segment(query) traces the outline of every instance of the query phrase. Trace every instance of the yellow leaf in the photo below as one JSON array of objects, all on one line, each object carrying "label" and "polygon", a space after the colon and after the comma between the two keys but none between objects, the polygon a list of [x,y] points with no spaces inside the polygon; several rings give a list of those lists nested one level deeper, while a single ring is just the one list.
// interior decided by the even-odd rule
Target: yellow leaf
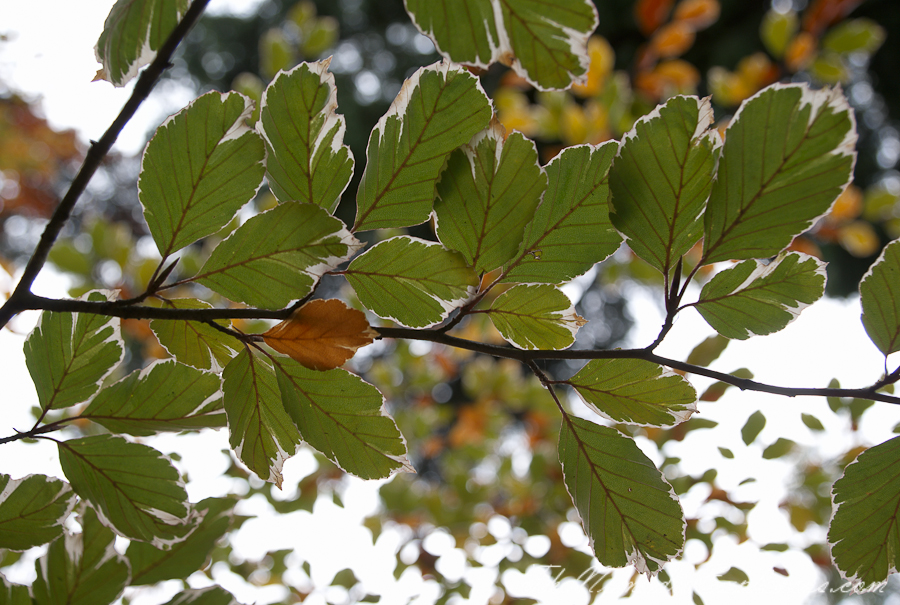
[{"label": "yellow leaf", "polygon": [[309,302],[301,307],[288,319],[278,324],[262,335],[265,343],[277,351],[287,355],[309,369],[324,371],[339,367],[354,355],[358,348],[369,344],[379,335],[369,325],[363,312],[348,307],[341,301],[334,299],[325,300],[317,299]]}]

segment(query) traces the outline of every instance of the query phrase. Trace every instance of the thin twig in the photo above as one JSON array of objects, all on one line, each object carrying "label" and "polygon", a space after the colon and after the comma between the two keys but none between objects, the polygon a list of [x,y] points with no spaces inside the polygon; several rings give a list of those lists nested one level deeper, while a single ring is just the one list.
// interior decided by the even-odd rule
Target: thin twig
[{"label": "thin twig", "polygon": [[169,67],[172,54],[204,10],[210,0],[195,0],[160,49],[155,59],[143,72],[137,82],[130,97],[112,124],[98,141],[92,142],[81,168],[51,217],[32,256],[28,262],[14,292],[0,309],[0,328],[4,327],[14,315],[29,307],[22,305],[27,299],[34,281],[46,262],[49,253],[82,193],[115,142],[119,134],[151,92],[163,72]]}]

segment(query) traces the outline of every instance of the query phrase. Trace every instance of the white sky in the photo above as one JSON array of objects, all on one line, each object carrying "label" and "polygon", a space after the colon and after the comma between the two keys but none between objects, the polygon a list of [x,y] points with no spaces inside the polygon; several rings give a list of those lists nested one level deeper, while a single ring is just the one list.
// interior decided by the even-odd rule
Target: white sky
[{"label": "white sky", "polygon": [[[797,459],[762,461],[762,448],[782,436],[819,449],[826,456],[843,452],[858,439],[869,446],[892,437],[891,428],[900,421],[900,408],[878,403],[866,414],[861,433],[849,436],[845,423],[829,411],[824,400],[809,398],[792,399],[756,393],[731,392],[719,402],[700,405],[700,415],[719,421],[719,426],[668,446],[667,455],[682,457],[684,472],[699,473],[715,463],[720,470],[719,481],[738,500],[760,500],[750,517],[750,536],[758,544],[787,541],[802,547],[806,538],[794,535],[778,505]],[[0,45],[0,81],[31,97],[41,97],[44,112],[54,127],[77,127],[84,140],[100,137],[125,101],[131,89],[117,90],[106,82],[91,82],[97,67],[92,50],[113,0],[34,0],[27,2],[0,2],[0,33],[10,34],[11,41]],[[408,573],[395,583],[392,573],[397,535],[388,531],[376,544],[358,522],[376,507],[375,484],[350,479],[343,510],[320,498],[313,515],[304,512],[282,517],[262,516],[232,538],[238,551],[251,560],[277,548],[296,548],[300,558],[312,561],[313,581],[326,586],[335,572],[351,564],[372,592],[391,592],[380,603],[406,603],[424,589],[421,580]],[[779,334],[732,343],[713,367],[726,372],[749,366],[759,381],[786,386],[824,386],[835,376],[847,387],[864,386],[878,378],[882,360],[861,327],[858,302],[824,300],[805,310],[800,319]],[[709,603],[748,602],[778,595],[781,603],[810,602],[823,579],[805,556],[798,553],[760,553],[750,544],[738,545],[727,539],[718,541],[713,559],[698,571],[692,565],[705,557],[704,548],[689,543],[684,560],[666,567],[674,581],[675,598],[670,598],[658,583],[639,583],[632,603],[689,602],[694,589]],[[165,452],[177,448],[184,452],[183,466],[196,479],[190,486],[192,501],[225,491],[229,487],[208,468],[223,469],[224,457],[216,452],[227,445],[224,431],[197,436],[164,436],[153,443]],[[4,331],[0,333],[0,365],[5,371],[6,404],[0,423],[0,436],[31,425],[28,409],[37,402],[21,353],[23,336]],[[61,475],[55,449],[45,442],[39,445],[8,444],[3,448],[4,472],[17,476],[35,472]],[[509,586],[546,603],[587,603],[587,594],[571,581],[555,588],[547,573],[533,569],[525,577],[507,576]],[[171,99],[158,92],[121,136],[119,150],[128,153],[139,152],[147,126],[189,99]],[[682,359],[712,331],[693,311],[683,314],[659,353]],[[644,289],[631,288],[631,304],[639,322],[633,338],[638,346],[651,341],[661,322],[658,309]],[[253,589],[221,568],[215,578],[244,602],[269,603],[285,597],[274,588]],[[762,409],[769,422],[755,444],[747,447],[740,441],[740,427],[756,408]],[[313,468],[310,454],[300,454],[285,465],[285,486],[293,485]],[[470,580],[476,584],[470,603],[487,603],[493,578],[490,570],[476,570]],[[618,571],[596,603],[610,602],[623,592],[631,571]],[[716,512],[715,506],[701,504],[707,494],[699,487],[682,500],[688,514]],[[745,588],[714,579],[734,564],[750,574],[751,584]],[[800,421],[800,412],[814,413],[826,426],[826,433],[813,434]],[[138,603],[165,602],[176,588],[170,583],[159,593],[143,594]],[[340,602],[342,594],[333,590],[312,595],[307,603]],[[264,512],[269,505],[251,498],[243,503],[244,512]],[[37,284],[38,291],[60,295],[52,279]],[[459,553],[448,552],[443,562],[450,574]],[[29,568],[20,565],[13,580],[28,582]],[[730,447],[736,459],[723,460],[716,446]],[[414,603],[432,603],[435,597],[426,590]],[[787,579],[771,571],[773,566],[787,568],[791,575]],[[212,10],[226,10],[225,0],[212,0]],[[758,481],[738,488],[737,484],[750,475]],[[24,331],[34,316],[15,323]],[[437,554],[446,551],[438,542],[430,546]],[[647,453],[658,462],[660,457],[647,446]],[[696,380],[700,392],[709,381]]]}]

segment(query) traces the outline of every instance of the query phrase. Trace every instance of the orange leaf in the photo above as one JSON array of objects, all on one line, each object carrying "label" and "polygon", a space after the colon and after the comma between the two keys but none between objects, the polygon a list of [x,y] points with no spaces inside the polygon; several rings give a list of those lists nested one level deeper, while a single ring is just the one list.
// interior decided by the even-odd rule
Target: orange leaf
[{"label": "orange leaf", "polygon": [[690,26],[696,31],[707,28],[718,19],[720,12],[720,6],[718,0],[682,0],[676,8],[673,19],[684,23]]},{"label": "orange leaf", "polygon": [[370,328],[364,313],[346,306],[342,301],[335,299],[324,300],[318,299],[309,302],[301,307],[288,319],[278,324],[262,335],[265,343],[277,351],[287,355],[309,369],[324,371],[339,367],[354,355],[358,348],[370,344],[378,334]]},{"label": "orange leaf", "polygon": [[636,21],[641,31],[645,36],[649,36],[661,25],[666,21],[672,6],[674,0],[639,0],[635,5],[634,12]]},{"label": "orange leaf", "polygon": [[803,29],[815,36],[819,35],[829,26],[839,21],[859,5],[864,0],[815,0],[806,10],[803,17]]},{"label": "orange leaf", "polygon": [[662,27],[657,31],[652,40],[653,47],[659,57],[668,58],[676,57],[682,54],[692,46],[695,40],[695,36],[694,29],[684,22],[680,21],[675,21]]},{"label": "orange leaf", "polygon": [[816,55],[817,49],[817,42],[814,36],[806,32],[801,32],[792,40],[788,47],[785,57],[785,62],[787,66],[791,71],[796,72],[806,68],[811,64]]}]

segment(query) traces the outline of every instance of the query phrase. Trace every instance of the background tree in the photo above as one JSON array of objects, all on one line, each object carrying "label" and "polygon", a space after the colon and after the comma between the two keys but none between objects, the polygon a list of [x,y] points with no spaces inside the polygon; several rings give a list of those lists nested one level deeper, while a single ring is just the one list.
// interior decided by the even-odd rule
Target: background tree
[{"label": "background tree", "polygon": [[[357,369],[381,387],[392,403],[392,414],[410,444],[409,458],[427,483],[413,490],[399,477],[382,488],[382,496],[394,520],[410,528],[409,543],[414,547],[437,528],[446,528],[459,544],[474,540],[476,545],[496,539],[485,532],[485,523],[497,515],[508,518],[512,542],[524,542],[529,535],[548,535],[551,547],[539,561],[562,567],[575,577],[590,565],[590,556],[561,547],[556,529],[568,517],[569,502],[555,457],[560,414],[536,379],[528,378],[519,365],[491,360],[476,353],[456,353],[438,346],[425,358],[410,352],[402,342],[362,361]],[[601,142],[596,120],[605,111],[613,126],[603,136],[620,136],[630,129],[635,119],[673,92],[703,92],[699,79],[686,88],[672,88],[665,78],[674,75],[690,75],[690,63],[670,65],[665,62],[699,30],[698,46],[704,32],[713,32],[714,3],[696,3],[695,13],[679,5],[670,20],[665,6],[638,3],[636,20],[643,33],[631,21],[631,6],[601,23],[629,23],[615,30],[623,36],[612,45],[627,59],[631,40],[631,56],[625,66],[633,65],[631,76],[615,75],[609,68],[609,49],[602,41],[591,42],[595,90],[580,89],[576,98],[563,93],[533,93],[522,80],[495,69],[484,77],[488,90],[496,86],[494,93],[501,120],[519,119],[528,134],[545,139],[540,148],[545,163],[563,146],[585,141]],[[329,9],[320,7],[318,13],[308,3],[268,11],[249,27],[238,20],[222,20],[233,27],[263,32],[257,79],[244,73],[252,67],[253,51],[238,52],[234,43],[229,44],[232,61],[244,65],[230,78],[240,90],[258,94],[278,68],[289,68],[306,53],[324,52],[335,31],[352,31],[379,18],[389,22],[381,38],[390,40],[390,27],[400,22],[402,13],[385,8],[366,16],[363,5],[336,15],[348,22],[336,25],[322,17]],[[115,231],[110,247],[100,243],[106,241],[109,229],[102,227],[87,231],[91,237],[90,255],[109,255],[84,258],[80,291],[90,290],[96,283],[95,265],[113,261],[119,267],[123,283],[103,283],[110,287],[125,287],[123,298],[141,295],[148,283],[189,276],[202,265],[213,242],[190,248],[167,277],[157,259],[144,259],[134,252],[134,227]],[[404,44],[385,45],[380,50],[377,30],[348,39],[357,41],[361,66],[344,57],[350,66],[345,77],[359,85],[354,96],[361,121],[370,107],[367,133],[392,97],[390,74],[403,63],[400,50],[411,48],[409,25],[394,28],[394,39]],[[594,322],[602,329],[587,343],[595,348],[611,348],[628,327],[616,319],[624,317],[621,299],[608,294],[621,275],[649,275],[642,259],[613,263],[618,269],[606,268],[583,295],[578,310],[593,319],[607,315],[607,320]],[[727,99],[722,106],[731,106],[777,77],[771,64],[753,87],[740,78],[757,73],[749,67],[737,69],[735,76],[720,72],[716,81]],[[742,514],[753,505],[733,501],[715,483],[715,473],[704,474],[701,478],[677,476],[677,461],[664,463],[674,487],[680,493],[697,483],[708,483],[716,497]],[[224,51],[218,49],[208,30],[195,30],[195,43],[210,50],[186,55],[201,56],[201,69],[230,76]],[[282,510],[308,505],[321,485],[334,485],[335,471],[322,459],[321,469],[305,480],[296,504],[278,503]],[[442,578],[424,550],[415,564],[442,584],[444,601],[455,593],[466,594],[467,585]],[[669,430],[650,429],[646,433],[661,446],[671,439],[681,439],[691,431],[708,425],[696,418]],[[153,341],[146,323],[126,323],[130,332],[139,337],[133,351],[152,356],[164,353]],[[347,141],[353,149],[351,133],[358,136],[354,157],[361,162],[366,156],[362,127],[352,127],[353,106],[342,98],[341,112],[348,117]],[[472,315],[458,333],[478,339],[494,337],[484,316]],[[73,237],[70,243],[63,238],[51,259],[63,268],[73,259],[84,255]],[[719,337],[699,348],[691,363],[709,364],[726,342]],[[819,473],[820,484],[810,483],[811,492],[816,491],[816,507],[806,506],[801,497],[792,505],[792,520],[795,510],[822,510],[821,493],[813,487],[829,481],[821,470],[808,472],[810,478]],[[513,548],[500,567],[524,569],[537,560]],[[374,62],[370,74],[377,70],[388,94],[364,86],[366,60]],[[524,443],[530,448],[531,463],[526,473],[515,471],[513,459]],[[335,215],[352,225],[355,200],[347,195]],[[866,404],[862,402],[832,402],[834,410],[847,407],[855,424]],[[717,528],[743,536],[747,525],[717,518]],[[714,531],[702,532],[688,521],[688,538],[700,538],[712,548]],[[335,277],[331,286],[325,279],[315,294],[333,295],[341,290]],[[274,205],[274,198],[264,195],[255,201],[259,210]],[[436,240],[429,225],[411,231],[429,240]],[[380,52],[389,46],[395,55],[392,62],[381,54],[382,69],[375,62]],[[261,332],[258,324],[236,324],[244,332]],[[825,29],[804,25],[803,34],[820,35]],[[770,452],[771,457],[788,453],[789,442]],[[550,366],[539,371],[555,376],[563,368]],[[270,18],[278,27],[260,27],[260,19]],[[701,398],[709,401],[722,393],[713,389]],[[753,439],[753,423],[748,423],[745,441]],[[133,355],[132,368],[141,366],[141,354]],[[373,519],[370,525],[377,534],[383,521]],[[269,485],[253,489],[271,497]],[[796,45],[788,27],[785,45]],[[286,553],[274,553],[275,569]],[[835,478],[850,456],[832,470]],[[341,61],[340,42],[332,66]],[[230,472],[247,477],[238,464]],[[497,472],[499,480],[485,480],[480,478]],[[873,52],[876,45],[866,41],[865,52]],[[242,568],[249,578],[255,568],[251,565]],[[806,52],[809,65],[816,65],[811,51]],[[90,512],[85,513],[83,528],[90,524]],[[746,27],[753,20],[733,18]],[[685,22],[693,23],[694,31],[686,33]],[[826,522],[828,514],[819,514],[819,522]],[[89,434],[97,427],[89,425],[83,428]],[[655,21],[648,14],[665,15]],[[279,16],[291,10],[291,19]],[[797,513],[799,529],[804,515]],[[215,556],[224,557],[228,551],[219,551]],[[347,191],[356,191],[353,181]],[[228,524],[219,522],[223,532]]]}]

